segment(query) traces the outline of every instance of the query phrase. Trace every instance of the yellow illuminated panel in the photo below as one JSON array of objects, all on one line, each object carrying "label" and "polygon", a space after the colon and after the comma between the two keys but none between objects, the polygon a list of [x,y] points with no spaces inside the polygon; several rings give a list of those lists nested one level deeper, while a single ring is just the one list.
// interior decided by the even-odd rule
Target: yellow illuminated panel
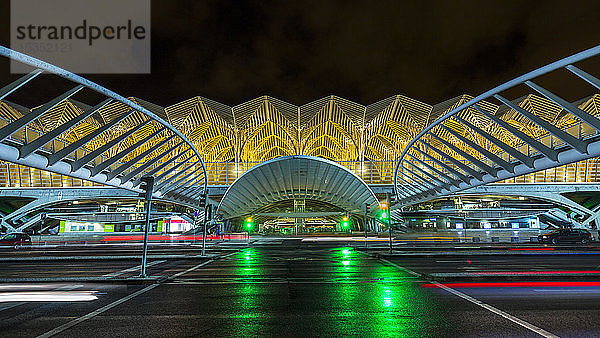
[{"label": "yellow illuminated panel", "polygon": [[[392,183],[396,161],[408,142],[433,121],[472,98],[466,94],[432,106],[397,94],[368,106],[364,106],[336,96],[329,96],[301,106],[296,106],[268,96],[263,96],[234,107],[230,107],[202,97],[194,97],[164,108],[136,98],[130,98],[175,126],[195,145],[206,163],[208,184],[231,184],[237,177],[256,165],[273,158],[292,155],[312,155],[335,161],[347,167],[369,184]],[[53,187],[88,186],[94,183],[0,161],[0,187]],[[553,102],[537,95],[528,95],[514,100],[515,103],[576,137],[585,138],[596,135],[596,130],[567,113]],[[536,183],[541,182],[600,182],[600,161],[596,158],[511,179],[504,182]],[[90,107],[73,100],[67,100],[10,137],[15,142],[28,143],[81,113]],[[491,161],[447,130],[465,138],[507,161],[515,160],[477,133],[452,118],[443,123],[448,129],[435,127],[433,133],[484,163],[491,165]],[[87,135],[127,111],[128,107],[118,102],[113,102],[65,132],[55,140],[45,145],[43,150],[57,151]],[[514,110],[487,102],[480,102],[479,106],[546,145],[557,148],[563,142],[552,136]],[[457,114],[482,130],[529,156],[533,156],[538,152],[476,110],[470,108]],[[109,130],[97,137],[69,156],[73,160],[105,145],[108,141],[145,122],[147,118],[139,113],[133,113]],[[158,125],[151,121],[89,163],[95,165],[128,148],[158,130]],[[0,128],[28,113],[28,109],[7,101],[0,101]],[[163,131],[160,136],[134,149],[111,167],[112,169],[138,156],[170,135]],[[574,104],[589,114],[597,115],[600,111],[600,95],[596,94]],[[432,146],[467,164],[467,159],[434,137],[429,135],[422,138]],[[153,160],[157,155],[176,144],[168,142],[135,164],[130,170]],[[413,148],[408,154],[430,164],[433,169],[444,171],[441,167]],[[420,149],[431,157],[455,168],[438,154],[419,144]],[[170,154],[159,159],[155,166],[171,159]],[[189,160],[187,155],[180,157],[176,163]]]}]

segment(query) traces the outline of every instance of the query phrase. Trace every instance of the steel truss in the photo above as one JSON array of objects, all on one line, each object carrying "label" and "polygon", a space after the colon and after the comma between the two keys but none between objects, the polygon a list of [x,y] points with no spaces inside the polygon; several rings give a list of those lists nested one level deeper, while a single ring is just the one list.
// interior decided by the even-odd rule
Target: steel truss
[{"label": "steel truss", "polygon": [[[592,113],[585,111],[580,103],[571,103],[560,96],[534,82],[538,77],[557,70],[566,69],[577,80],[582,80],[600,90],[600,80],[572,64],[600,54],[600,45],[537,69],[498,86],[451,109],[417,134],[402,151],[394,172],[394,188],[400,200],[399,206],[415,204],[462,191],[466,189],[596,157],[600,155],[600,119]],[[531,89],[547,99],[542,105],[540,97],[532,95],[512,101],[504,97],[504,92],[516,86],[521,86]],[[581,122],[578,130],[551,118],[558,116],[563,120],[577,120]],[[492,105],[487,99],[496,99],[501,106]]]},{"label": "steel truss", "polygon": [[[9,105],[20,114],[4,125],[0,124],[0,160],[80,179],[139,192],[140,178],[145,175],[154,175],[157,182],[153,193],[155,197],[195,205],[207,187],[206,170],[202,157],[192,142],[178,130],[149,109],[102,86],[61,68],[4,47],[0,45],[0,54],[13,60],[32,66],[34,70],[0,89],[0,99],[3,105]],[[72,89],[33,109],[28,109],[5,100],[8,96],[26,88],[32,81],[43,81],[42,73],[49,73],[66,79],[73,85]],[[94,105],[87,105],[73,100],[74,95],[87,90],[100,94],[104,100]],[[26,129],[35,129],[45,117],[51,119],[55,126],[32,140]],[[69,119],[52,119],[52,112],[59,106],[77,102]],[[87,129],[81,133],[72,132],[85,124]],[[60,148],[54,145],[57,140],[62,141]]]}]

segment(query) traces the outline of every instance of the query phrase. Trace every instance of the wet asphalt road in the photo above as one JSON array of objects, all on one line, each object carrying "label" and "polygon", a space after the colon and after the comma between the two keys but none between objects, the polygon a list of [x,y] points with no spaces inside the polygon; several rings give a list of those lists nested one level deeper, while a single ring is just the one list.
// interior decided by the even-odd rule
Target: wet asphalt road
[{"label": "wet asphalt road", "polygon": [[[386,261],[349,248],[335,247],[275,247],[271,248],[247,248],[237,251],[221,253],[230,256],[214,261],[192,260],[151,260],[150,274],[177,277],[151,286],[114,283],[68,283],[0,284],[0,297],[35,291],[42,297],[91,294],[97,299],[81,301],[0,302],[0,331],[3,337],[35,337],[62,327],[57,336],[73,337],[92,336],[169,336],[176,337],[199,336],[414,336],[474,337],[479,336],[538,336],[542,333],[563,336],[600,336],[600,285],[568,285],[553,286],[501,287],[471,282],[453,285],[451,289],[466,297],[437,287],[430,282],[398,268],[395,264],[418,272],[479,269],[489,271],[508,269],[553,269],[570,267],[592,269],[598,255],[556,255],[552,258],[495,256],[475,258],[396,258]],[[62,276],[77,272],[98,275],[118,273],[133,267],[138,262],[74,262],[62,262],[42,268]],[[1,263],[0,272],[31,276],[45,271],[29,265],[22,267]],[[131,270],[121,276],[135,275],[137,271]],[[508,314],[508,318],[489,308]]]},{"label": "wet asphalt road", "polygon": [[546,253],[542,252],[514,255],[505,255],[500,252],[487,255],[475,255],[465,252],[460,255],[437,255],[433,252],[429,255],[411,256],[397,256],[390,260],[402,266],[423,274],[440,273],[460,273],[481,272],[509,272],[542,271],[551,272],[574,271],[590,272],[594,270],[600,271],[600,252]]}]

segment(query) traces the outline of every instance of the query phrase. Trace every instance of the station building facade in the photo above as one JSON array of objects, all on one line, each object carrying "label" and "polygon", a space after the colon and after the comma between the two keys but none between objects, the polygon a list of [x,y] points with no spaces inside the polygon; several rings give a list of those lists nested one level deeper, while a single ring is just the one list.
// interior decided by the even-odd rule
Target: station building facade
[{"label": "station building facade", "polygon": [[[137,98],[131,99],[163,118],[178,129],[196,145],[206,163],[209,185],[229,185],[240,175],[255,165],[276,157],[294,155],[316,156],[337,162],[353,171],[368,184],[392,184],[395,163],[407,142],[426,126],[445,113],[472,98],[469,94],[431,105],[398,94],[366,106],[337,96],[329,96],[303,105],[297,106],[269,96],[265,96],[231,107],[203,97],[194,97],[167,107],[162,107]],[[92,185],[94,183],[0,161],[0,187],[67,187]],[[553,182],[596,182],[600,180],[599,159],[590,159],[516,178],[510,181],[518,183]],[[528,95],[517,100],[519,105],[533,111],[547,120],[573,134],[590,135],[595,131],[583,122],[574,119],[551,101],[535,95]],[[17,143],[25,143],[52,129],[56,123],[79,114],[89,106],[73,100],[66,100],[42,118],[10,137]],[[115,104],[86,119],[46,147],[59,149],[76,140],[109,121],[125,108]],[[486,110],[492,111],[512,125],[538,136],[542,143],[555,143],[560,141],[507,107],[484,103]],[[28,113],[31,109],[3,100],[0,104],[0,127]],[[474,114],[470,122],[518,148],[525,147],[518,139],[507,139],[508,135],[485,120]],[[577,107],[596,116],[600,111],[600,94],[576,101]],[[110,151],[117,151],[152,131],[143,128],[132,137]],[[461,130],[469,138],[485,143],[467,130]],[[109,133],[122,133],[125,128],[116,128]],[[95,149],[81,149],[83,153]],[[529,149],[519,149],[526,153]]]},{"label": "station building facade", "polygon": [[[167,121],[193,142],[205,161],[209,186],[230,185],[242,174],[257,165],[281,156],[304,155],[325,158],[346,167],[369,185],[392,185],[396,161],[407,143],[420,131],[439,117],[472,98],[466,94],[434,105],[430,105],[402,95],[392,96],[369,105],[363,105],[334,95],[301,105],[295,105],[266,95],[235,106],[228,106],[207,98],[197,96],[169,106],[163,107],[138,98],[131,99]],[[0,162],[0,187],[71,187],[99,185],[95,183],[6,162]],[[579,183],[600,181],[600,165],[597,157],[583,161],[518,177],[501,183]],[[572,134],[584,138],[596,134],[595,129],[565,113],[560,106],[540,96],[528,95],[514,101],[519,105]],[[56,106],[48,113],[13,135],[10,141],[16,144],[25,144],[54,128],[57,122],[72,118],[90,107],[82,103],[69,99]],[[115,102],[102,109],[45,146],[52,151],[62,148],[112,120],[127,108]],[[559,140],[508,107],[482,102],[481,106],[512,125],[536,137],[541,143],[556,145]],[[525,153],[535,151],[477,113],[462,115],[475,125]],[[11,101],[0,101],[0,127],[29,113],[34,107],[25,107]],[[126,148],[155,131],[148,125],[108,151],[114,153]],[[579,108],[593,115],[600,114],[600,94],[575,101]],[[455,130],[502,157],[501,151],[467,129]],[[80,157],[94,150],[94,142],[90,143],[70,156]],[[123,134],[127,128],[118,124],[106,133]],[[134,118],[121,122],[133,126],[139,122]],[[125,157],[122,162],[136,156],[135,152]],[[95,161],[100,162],[104,159],[101,155]]]}]

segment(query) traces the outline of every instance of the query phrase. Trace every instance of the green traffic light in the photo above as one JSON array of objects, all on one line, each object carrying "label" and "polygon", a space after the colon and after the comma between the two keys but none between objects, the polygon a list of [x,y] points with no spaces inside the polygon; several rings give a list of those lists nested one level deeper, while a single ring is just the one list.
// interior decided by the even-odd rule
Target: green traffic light
[{"label": "green traffic light", "polygon": [[348,227],[348,222],[346,221],[344,222],[343,223],[343,227]]},{"label": "green traffic light", "polygon": [[387,218],[387,212],[383,211],[385,212],[382,212],[381,217],[385,219]]},{"label": "green traffic light", "polygon": [[249,231],[253,226],[253,221],[252,217],[247,217],[246,220],[246,227]]}]

